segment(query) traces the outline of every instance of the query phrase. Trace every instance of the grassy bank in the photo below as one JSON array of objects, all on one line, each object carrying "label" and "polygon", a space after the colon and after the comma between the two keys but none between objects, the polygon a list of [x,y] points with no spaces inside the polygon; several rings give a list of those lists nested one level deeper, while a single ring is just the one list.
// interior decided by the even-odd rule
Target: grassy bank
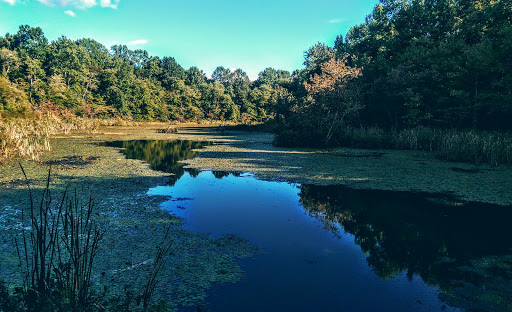
[{"label": "grassy bank", "polygon": [[[506,164],[512,164],[512,133],[502,132],[464,130],[438,129],[419,127],[408,129],[387,131],[374,127],[343,127],[338,130],[337,134],[333,138],[329,146],[371,149],[388,149],[422,151],[433,152],[437,158],[446,161],[465,162],[477,165],[484,164],[495,166]],[[274,143],[279,146],[325,147],[322,135],[318,133],[304,133],[299,130],[278,130]]]}]

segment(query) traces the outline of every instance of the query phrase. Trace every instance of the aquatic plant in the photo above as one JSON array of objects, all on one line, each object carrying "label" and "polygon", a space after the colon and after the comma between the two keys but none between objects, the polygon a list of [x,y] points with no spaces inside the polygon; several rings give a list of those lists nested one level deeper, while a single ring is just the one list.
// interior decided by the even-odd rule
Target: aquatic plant
[{"label": "aquatic plant", "polygon": [[[438,129],[426,127],[418,127],[399,130],[386,130],[376,127],[355,127],[345,126],[339,128],[336,134],[332,139],[332,146],[374,149],[392,149],[433,152],[437,158],[448,161],[470,162],[476,165],[485,164],[496,166],[506,164],[512,164],[512,133],[492,131],[458,130],[450,129]],[[314,133],[304,133],[299,129],[297,130],[285,130],[278,133],[274,142],[278,146],[306,146],[325,147]]]},{"label": "aquatic plant", "polygon": [[143,286],[135,293],[125,290],[125,294],[108,294],[107,287],[98,293],[99,287],[93,281],[92,275],[96,257],[105,233],[95,220],[94,201],[90,197],[85,203],[81,202],[76,193],[70,194],[67,187],[58,200],[54,202],[50,187],[51,169],[49,171],[40,201],[35,199],[27,176],[21,164],[21,169],[26,180],[30,202],[27,212],[21,209],[21,233],[12,240],[17,253],[21,277],[20,286],[9,285],[0,280],[0,311],[113,311],[165,311],[166,303],[153,303],[154,293],[162,271],[166,266],[170,256],[177,249],[171,236],[169,226],[162,242],[158,245],[152,267]]},{"label": "aquatic plant", "polygon": [[483,163],[495,166],[512,163],[512,134],[508,133],[467,130],[466,131],[458,130],[433,129],[424,127],[418,127],[395,132],[393,135],[393,146],[398,149],[433,151],[439,159],[452,161],[471,162],[478,166]]},{"label": "aquatic plant", "polygon": [[149,274],[146,282],[142,289],[141,299],[143,304],[143,308],[145,311],[151,306],[154,293],[159,280],[158,278],[161,273],[165,267],[169,259],[168,256],[174,254],[177,248],[178,247],[174,247],[174,241],[170,239],[170,225],[166,231],[166,232],[162,241],[158,246],[156,255],[153,264],[152,268]]},{"label": "aquatic plant", "polygon": [[[93,293],[91,289],[91,275],[94,259],[98,252],[103,233],[93,219],[93,202],[90,198],[85,205],[81,204],[76,195],[70,197],[66,189],[59,201],[54,205],[50,190],[50,181],[51,171],[49,171],[45,187],[40,201],[36,203],[29,184],[27,185],[30,199],[29,217],[22,211],[22,219],[23,229],[20,238],[13,238],[16,247],[23,281],[22,286],[16,290],[21,294],[22,304],[30,311],[44,310],[65,311],[83,311],[89,309],[94,303]],[[26,180],[29,181],[22,166],[21,167]]]}]

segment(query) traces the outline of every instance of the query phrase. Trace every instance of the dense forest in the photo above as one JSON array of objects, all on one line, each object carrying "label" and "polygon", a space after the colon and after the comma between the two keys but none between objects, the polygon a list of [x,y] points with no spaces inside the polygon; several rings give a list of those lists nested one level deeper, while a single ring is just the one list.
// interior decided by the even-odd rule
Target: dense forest
[{"label": "dense forest", "polygon": [[123,45],[115,45],[108,49],[98,42],[91,39],[71,40],[63,36],[50,43],[40,27],[21,26],[16,34],[7,34],[0,39],[0,111],[5,116],[22,114],[31,107],[52,107],[74,113],[80,116],[104,118],[113,117],[122,117],[137,120],[222,120],[239,122],[264,121],[270,117],[275,90],[273,88],[279,80],[289,78],[289,72],[269,68],[260,73],[258,81],[252,83],[242,69],[230,70],[221,66],[217,67],[210,80],[197,66],[186,69],[179,65],[173,57],[157,57],[148,55],[147,51],[139,50],[132,51]]},{"label": "dense forest", "polygon": [[512,128],[512,16],[512,2],[488,0],[427,0],[415,1],[381,0],[363,24],[352,27],[345,38],[339,35],[333,47],[319,43],[305,53],[305,68],[298,73],[287,88],[290,92],[284,107],[292,110],[278,110],[290,130],[317,137],[310,141],[319,141],[329,145],[331,139],[336,137],[344,126],[349,125],[356,127],[377,127],[381,129],[402,129],[423,126],[441,129],[479,129],[508,130]]},{"label": "dense forest", "polygon": [[[401,139],[403,129],[423,129],[420,134],[426,137],[444,137],[447,130],[510,130],[512,117],[512,2],[501,0],[381,0],[363,24],[353,26],[345,36],[338,36],[333,47],[319,42],[304,53],[304,68],[292,72],[268,68],[261,72],[256,81],[250,81],[243,69],[231,70],[219,65],[210,79],[197,67],[185,69],[172,57],[155,57],[142,50],[133,51],[122,45],[116,45],[108,49],[92,39],[69,40],[64,36],[50,43],[40,28],[21,26],[18,32],[0,37],[0,112],[5,116],[21,114],[31,107],[50,107],[62,109],[86,117],[119,117],[137,120],[219,120],[245,123],[271,121],[278,134],[276,142],[287,145],[347,145],[365,147],[389,147],[391,140],[385,134],[394,133],[394,147],[410,145],[411,138]],[[427,140],[424,145],[432,149],[433,142]],[[354,141],[358,136],[364,139]]]}]

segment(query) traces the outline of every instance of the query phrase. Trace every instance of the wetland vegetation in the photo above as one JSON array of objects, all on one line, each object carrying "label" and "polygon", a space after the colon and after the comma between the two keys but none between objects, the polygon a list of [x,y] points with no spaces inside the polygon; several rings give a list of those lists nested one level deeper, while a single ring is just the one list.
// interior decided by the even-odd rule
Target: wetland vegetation
[{"label": "wetland vegetation", "polygon": [[[151,310],[278,311],[379,310],[402,311],[512,311],[512,248],[508,223],[512,213],[512,39],[512,2],[503,0],[431,1],[379,0],[363,23],[338,36],[333,44],[318,43],[304,52],[304,67],[291,72],[267,67],[252,81],[244,70],[218,66],[209,77],[198,67],[183,68],[172,56],[151,56],[147,51],[118,44],[108,48],[93,39],[70,39],[64,36],[50,42],[41,28],[22,25],[16,33],[0,36],[0,301],[0,311],[124,311]],[[244,133],[237,130],[262,130],[270,133]],[[52,184],[46,174],[48,166],[53,168]]]},{"label": "wetland vegetation", "polygon": [[[150,56],[145,50],[130,50],[126,45],[114,45],[109,49],[93,39],[72,40],[65,37],[49,42],[41,28],[22,25],[16,34],[6,34],[0,38],[0,99],[2,156],[32,154],[47,148],[44,137],[27,143],[23,135],[9,134],[12,127],[6,119],[25,117],[33,121],[33,112],[51,114],[53,119],[60,118],[62,124],[74,124],[73,129],[94,128],[98,125],[84,125],[79,117],[143,121],[213,121],[243,123],[269,122],[276,133],[276,143],[288,146],[343,146],[348,147],[418,149],[434,151],[444,160],[496,164],[510,164],[512,160],[512,140],[510,135],[512,68],[512,28],[509,17],[512,13],[510,1],[380,1],[362,24],[352,27],[345,36],[339,35],[332,46],[320,42],[304,52],[304,68],[292,72],[266,67],[253,82],[242,69],[231,70],[222,66],[217,67],[209,79],[198,67],[183,68],[173,57]],[[37,123],[25,122],[24,128],[33,135],[39,133]]]},{"label": "wetland vegetation", "polygon": [[[228,145],[206,143],[220,139],[227,142],[233,137],[243,145],[242,137],[232,133],[218,133],[218,137],[199,136],[202,141],[184,140],[151,140],[103,141],[98,144],[87,144],[91,156],[83,158],[63,157],[59,160],[46,160],[42,163],[52,164],[62,173],[71,170],[88,175],[97,171],[98,181],[95,189],[105,188],[124,196],[123,185],[101,176],[115,169],[121,172],[131,170],[126,158],[118,168],[107,163],[105,169],[92,169],[95,165],[111,158],[119,164],[117,153],[146,162],[152,168],[170,173],[151,187],[147,196],[136,195],[129,206],[124,198],[105,202],[99,207],[106,215],[100,219],[104,227],[113,229],[101,245],[112,246],[107,249],[100,248],[94,284],[105,285],[121,298],[109,302],[122,305],[123,296],[136,299],[136,287],[123,295],[122,288],[127,282],[142,286],[150,267],[148,263],[129,269],[152,258],[162,237],[151,235],[155,241],[135,255],[127,255],[126,247],[133,251],[139,250],[140,238],[147,244],[147,235],[157,229],[163,233],[166,225],[164,214],[171,213],[172,235],[178,235],[180,243],[176,254],[170,257],[159,288],[157,298],[169,298],[172,308],[194,305],[219,310],[238,310],[248,304],[278,311],[295,302],[297,309],[314,306],[320,309],[331,307],[347,308],[356,305],[362,311],[384,306],[397,311],[409,311],[411,306],[420,311],[442,310],[451,307],[462,311],[477,307],[498,311],[510,308],[510,266],[507,223],[510,206],[475,203],[447,194],[357,190],[342,186],[323,186],[259,180],[250,174],[188,170],[179,162],[200,153],[198,148],[217,149],[233,149]],[[355,161],[377,161],[388,156],[368,151],[367,156],[346,158]],[[383,296],[373,296],[372,304],[360,304],[370,287]],[[343,295],[343,304],[337,299],[340,295],[322,291],[325,287],[329,289],[353,289]],[[234,258],[254,256],[243,261],[246,279],[240,280],[242,274]],[[156,213],[145,208],[141,211],[123,208],[142,206],[154,200]],[[67,150],[75,144],[72,139],[61,139],[66,148],[57,148],[54,153]],[[238,281],[232,286],[227,284],[211,288],[212,283]],[[179,130],[188,140],[193,128]],[[453,174],[476,175],[481,173],[462,170]],[[306,290],[308,295],[297,301],[296,294]],[[4,209],[11,219],[7,224],[13,223],[17,216]],[[136,187],[141,177],[126,182]],[[158,133],[153,127],[153,138],[169,135]],[[10,198],[15,188],[2,190]],[[263,295],[253,296],[263,288],[270,290]],[[310,288],[316,280],[326,286]],[[102,153],[110,151],[111,146],[119,150],[111,155]],[[122,273],[112,273],[112,267],[119,268]],[[116,137],[120,135],[105,134],[97,137]],[[110,197],[96,192],[100,199]],[[388,299],[399,294],[400,300]],[[9,248],[4,245],[4,257]],[[249,149],[249,155],[258,149]],[[105,272],[106,279],[98,276]],[[138,192],[149,189],[143,186]]]}]

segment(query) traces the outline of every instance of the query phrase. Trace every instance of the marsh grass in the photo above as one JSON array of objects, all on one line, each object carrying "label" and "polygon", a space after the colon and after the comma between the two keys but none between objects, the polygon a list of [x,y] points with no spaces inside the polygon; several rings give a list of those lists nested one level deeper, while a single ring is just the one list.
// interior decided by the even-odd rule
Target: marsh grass
[{"label": "marsh grass", "polygon": [[[493,166],[512,164],[512,133],[502,132],[446,129],[436,129],[425,127],[421,127],[399,130],[386,130],[376,127],[352,127],[346,126],[340,128],[332,140],[332,146],[372,149],[391,149],[421,151],[430,151],[440,160],[472,163],[476,165],[485,164]],[[301,146],[324,147],[318,145],[320,136],[309,133],[303,133],[299,130],[295,131],[285,130],[277,133],[275,144],[282,146]]]},{"label": "marsh grass", "polygon": [[86,131],[90,133],[95,132],[100,125],[98,120],[74,116],[70,117],[59,116],[50,112],[34,112],[33,116],[20,118],[0,119],[0,162],[7,159],[15,157],[30,157],[36,161],[43,152],[51,150],[49,138],[52,135],[59,133],[69,134],[73,131]]},{"label": "marsh grass", "polygon": [[21,210],[21,233],[12,239],[17,253],[21,279],[18,286],[6,284],[0,280],[0,311],[8,312],[21,311],[103,311],[167,311],[167,304],[163,301],[157,303],[153,301],[161,273],[167,266],[169,260],[178,247],[171,233],[171,226],[167,228],[163,239],[157,247],[152,266],[142,287],[134,293],[126,289],[124,294],[109,294],[105,284],[103,290],[93,282],[92,274],[95,261],[105,233],[95,220],[94,204],[92,197],[84,203],[79,200],[76,192],[70,194],[67,187],[62,194],[55,199],[50,190],[51,170],[48,171],[45,187],[39,200],[35,198],[26,173],[20,164],[27,185],[30,207]]},{"label": "marsh grass", "polygon": [[488,132],[468,130],[464,131],[436,129],[421,127],[417,128],[404,130],[397,132],[393,135],[393,145],[398,149],[403,149],[429,151],[435,152],[436,156],[442,160],[466,162],[470,162],[476,165],[485,164],[496,166],[504,164],[512,164],[512,133]]},{"label": "marsh grass", "polygon": [[20,117],[16,119],[4,120],[0,120],[0,161],[17,156],[24,157],[29,156],[36,160],[42,152],[50,150],[49,137],[51,134],[55,133],[55,128],[52,124],[45,121],[21,119]]},{"label": "marsh grass", "polygon": [[[86,311],[92,309],[96,301],[92,289],[91,276],[94,260],[99,249],[99,244],[103,237],[103,233],[92,218],[94,205],[91,198],[84,204],[80,203],[76,194],[69,196],[67,188],[56,203],[53,199],[50,190],[50,181],[51,171],[49,171],[44,190],[40,200],[36,202],[29,183],[27,184],[30,201],[28,217],[22,209],[22,232],[20,237],[14,237],[23,283],[15,290],[19,295],[20,304],[28,311]],[[20,165],[26,180],[29,181],[24,170]]]}]

